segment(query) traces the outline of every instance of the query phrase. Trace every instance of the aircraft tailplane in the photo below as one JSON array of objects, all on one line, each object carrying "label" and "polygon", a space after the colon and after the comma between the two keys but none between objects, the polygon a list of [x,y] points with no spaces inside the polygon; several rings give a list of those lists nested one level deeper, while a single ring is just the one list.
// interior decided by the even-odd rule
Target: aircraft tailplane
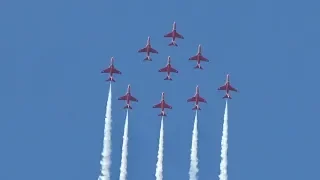
[{"label": "aircraft tailplane", "polygon": [[132,109],[132,108],[129,104],[125,106],[124,105],[124,109]]},{"label": "aircraft tailplane", "polygon": [[158,114],[158,116],[167,116],[165,112],[160,112],[162,113]]},{"label": "aircraft tailplane", "polygon": [[230,95],[228,94],[227,94],[222,98],[225,98],[232,99]]},{"label": "aircraft tailplane", "polygon": [[173,41],[168,45],[171,46],[178,46],[176,42],[174,41]]},{"label": "aircraft tailplane", "polygon": [[201,110],[201,108],[196,106],[191,110]]},{"label": "aircraft tailplane", "polygon": [[163,80],[172,80],[172,78],[168,76]]},{"label": "aircraft tailplane", "polygon": [[110,81],[115,82],[114,78],[110,77],[105,81]]},{"label": "aircraft tailplane", "polygon": [[146,61],[152,61],[152,58],[149,56],[147,56],[143,59]]},{"label": "aircraft tailplane", "polygon": [[199,69],[203,70],[202,66],[198,65],[197,65],[193,68],[195,69]]}]

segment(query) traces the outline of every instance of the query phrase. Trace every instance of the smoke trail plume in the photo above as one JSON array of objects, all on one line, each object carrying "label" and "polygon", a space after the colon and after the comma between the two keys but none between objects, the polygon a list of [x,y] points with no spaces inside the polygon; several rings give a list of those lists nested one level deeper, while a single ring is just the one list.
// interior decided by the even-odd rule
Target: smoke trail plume
[{"label": "smoke trail plume", "polygon": [[156,175],[156,180],[162,180],[163,178],[163,152],[164,146],[163,148],[164,142],[164,138],[163,121],[164,119],[162,115],[161,124],[160,133],[159,142],[158,153],[157,158],[158,158],[156,166],[156,172],[155,177]]},{"label": "smoke trail plume", "polygon": [[120,172],[120,176],[119,180],[126,180],[127,172],[127,164],[128,148],[128,109],[127,111],[126,118],[124,127],[123,142],[122,148],[121,163]]},{"label": "smoke trail plume", "polygon": [[194,125],[192,135],[192,142],[190,158],[190,163],[189,176],[189,180],[196,180],[198,179],[197,174],[199,170],[198,167],[198,159],[197,155],[198,147],[198,133],[197,126],[198,122],[197,115],[197,110],[196,112],[194,121]]},{"label": "smoke trail plume", "polygon": [[224,117],[223,130],[221,144],[221,155],[220,172],[219,179],[222,180],[228,180],[227,167],[227,161],[228,143],[228,104],[226,100],[225,112]]},{"label": "smoke trail plume", "polygon": [[112,121],[111,112],[112,93],[111,88],[111,82],[110,84],[109,91],[106,109],[105,122],[104,136],[103,145],[102,158],[100,162],[101,166],[101,174],[99,178],[99,180],[110,180],[110,176],[111,156],[111,125]]}]

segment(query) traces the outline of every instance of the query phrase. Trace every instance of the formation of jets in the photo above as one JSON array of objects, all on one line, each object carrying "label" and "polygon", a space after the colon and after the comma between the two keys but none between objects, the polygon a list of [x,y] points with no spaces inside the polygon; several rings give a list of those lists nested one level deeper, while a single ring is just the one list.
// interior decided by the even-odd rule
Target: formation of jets
[{"label": "formation of jets", "polygon": [[[143,61],[152,61],[151,53],[157,54],[159,53],[156,49],[151,46],[151,40],[150,35],[147,39],[147,44],[137,52],[139,53],[147,53]],[[184,39],[184,36],[177,32],[176,27],[176,23],[174,21],[172,31],[163,36],[167,38],[171,38],[171,42],[167,46],[179,46],[176,42],[177,39]],[[196,61],[196,66],[193,68],[203,70],[203,68],[200,64],[201,61],[208,62],[210,61],[202,55],[202,49],[201,45],[198,45],[198,52],[193,56],[188,59],[192,61]],[[199,87],[197,84],[195,95],[187,100],[187,102],[196,102],[192,110],[201,110],[199,103],[207,103],[206,99],[200,96]],[[168,56],[166,66],[158,70],[158,72],[165,72],[166,76],[163,80],[172,80],[170,73],[179,73],[171,64],[171,58],[172,57]],[[115,68],[114,63],[114,57],[111,57],[111,59],[109,67],[100,72],[103,73],[109,73],[109,78],[105,81],[110,81],[115,82],[113,75],[116,74],[123,74],[119,70]],[[129,101],[138,102],[138,99],[131,95],[131,89],[130,85],[128,85],[126,94],[117,100],[125,100],[126,104],[123,109],[132,109],[132,107]],[[237,88],[232,87],[230,83],[230,76],[231,75],[227,74],[226,81],[224,85],[218,88],[218,90],[223,90],[227,92],[223,98],[231,99],[230,91],[238,92]],[[172,106],[166,103],[164,96],[164,92],[162,92],[161,101],[157,104],[152,107],[161,109],[160,115],[159,113],[158,116],[167,116],[164,109],[172,109]]]}]

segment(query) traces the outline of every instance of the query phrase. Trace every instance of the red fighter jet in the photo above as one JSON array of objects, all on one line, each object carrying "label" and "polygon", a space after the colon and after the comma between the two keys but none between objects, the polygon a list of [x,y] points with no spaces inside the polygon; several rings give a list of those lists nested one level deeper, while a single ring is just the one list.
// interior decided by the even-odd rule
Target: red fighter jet
[{"label": "red fighter jet", "polygon": [[165,102],[164,97],[164,92],[162,92],[162,95],[160,103],[153,106],[153,108],[161,108],[161,113],[157,116],[167,116],[165,112],[164,111],[165,108],[170,109],[172,109],[172,107]]},{"label": "red fighter jet", "polygon": [[172,40],[170,44],[168,45],[171,46],[178,46],[176,42],[175,43],[176,38],[184,39],[184,37],[176,31],[176,22],[173,23],[173,28],[171,32],[165,35],[164,36],[164,37],[168,37],[172,38]]},{"label": "red fighter jet", "polygon": [[178,73],[178,71],[172,67],[171,63],[171,59],[169,55],[168,57],[167,64],[164,68],[162,68],[157,72],[165,72],[167,73],[167,77],[163,80],[172,80],[172,77],[171,79],[170,74],[172,72],[174,73]]},{"label": "red fighter jet", "polygon": [[158,54],[158,51],[152,48],[150,41],[150,37],[149,36],[147,42],[146,46],[138,51],[139,53],[144,52],[146,52],[147,55],[144,60],[147,60],[152,61],[152,58],[150,57],[150,53],[154,53]]},{"label": "red fighter jet", "polygon": [[201,110],[201,108],[199,106],[199,102],[202,102],[207,103],[207,101],[199,95],[199,88],[200,87],[196,86],[196,92],[194,96],[187,100],[187,102],[195,102],[195,107],[191,110]]},{"label": "red fighter jet", "polygon": [[114,67],[114,57],[111,57],[111,61],[110,66],[106,69],[100,72],[103,73],[110,73],[109,78],[105,81],[111,81],[115,82],[115,79],[113,78],[113,74],[122,74],[121,72]]},{"label": "red fighter jet", "polygon": [[225,98],[232,99],[229,93],[229,91],[233,91],[238,92],[238,90],[234,88],[230,85],[229,76],[229,74],[227,74],[227,76],[226,81],[224,85],[218,88],[218,90],[226,90],[226,95],[222,98]]},{"label": "red fighter jet", "polygon": [[130,84],[129,84],[127,89],[127,93],[123,96],[117,99],[120,100],[125,100],[126,102],[126,106],[124,106],[124,109],[132,109],[131,104],[130,106],[130,101],[133,101],[138,102],[138,100],[134,97],[131,95],[130,88]]},{"label": "red fighter jet", "polygon": [[198,69],[196,68],[200,69],[203,69],[200,64],[201,61],[205,61],[208,62],[209,60],[205,57],[202,55],[202,49],[200,44],[198,47],[198,51],[196,55],[192,57],[189,58],[189,60],[195,60],[197,61],[197,65],[193,68]]}]

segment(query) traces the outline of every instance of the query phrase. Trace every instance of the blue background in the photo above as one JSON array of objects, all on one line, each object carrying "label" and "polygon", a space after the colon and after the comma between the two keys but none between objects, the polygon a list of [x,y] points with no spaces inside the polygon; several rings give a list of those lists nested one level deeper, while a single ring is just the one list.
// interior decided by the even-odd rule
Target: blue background
[{"label": "blue background", "polygon": [[[186,99],[194,95],[195,87],[199,84],[201,96],[207,98],[208,104],[201,104],[202,110],[199,114],[199,180],[218,179],[220,159],[220,143],[225,102],[221,98],[225,93],[215,90],[224,83],[226,74],[231,73],[231,84],[241,92],[232,94],[233,99],[229,103],[229,179],[263,180],[276,179],[318,179],[319,143],[319,120],[317,111],[319,106],[318,81],[320,42],[319,5],[317,1],[278,0],[262,1],[245,0],[213,1],[209,0],[189,1],[156,1],[138,0],[134,1],[32,0],[1,0],[0,5],[0,76],[1,87],[0,114],[0,179],[7,180],[23,179],[38,180],[97,179],[100,171],[105,109],[109,84],[104,81],[108,76],[99,72],[108,66],[111,55],[115,57],[115,66],[124,74],[115,76],[117,82],[113,84],[112,117],[112,179],[118,179],[125,112],[122,108],[125,103],[116,99],[125,93],[128,83],[132,85],[132,93],[140,102],[132,104],[134,109],[129,113],[129,140],[128,179],[154,179],[160,122],[159,110],[151,107],[160,101],[161,92],[165,91],[167,102],[174,108],[167,111],[168,117],[165,121],[164,179],[188,179],[189,159],[194,114],[191,103],[186,103]],[[143,62],[144,55],[136,52],[145,45],[147,36],[151,36],[151,43],[159,52],[151,62]],[[179,47],[167,47],[170,40],[162,37],[171,30],[173,21],[177,21],[177,29],[186,39],[177,41]],[[199,42],[203,47],[203,54],[211,61],[202,63],[203,71],[193,69],[195,62],[188,61],[189,56],[195,55]],[[164,81],[165,74],[156,71],[165,66],[168,54],[172,57],[172,64],[180,72],[173,75],[173,82]]]}]

